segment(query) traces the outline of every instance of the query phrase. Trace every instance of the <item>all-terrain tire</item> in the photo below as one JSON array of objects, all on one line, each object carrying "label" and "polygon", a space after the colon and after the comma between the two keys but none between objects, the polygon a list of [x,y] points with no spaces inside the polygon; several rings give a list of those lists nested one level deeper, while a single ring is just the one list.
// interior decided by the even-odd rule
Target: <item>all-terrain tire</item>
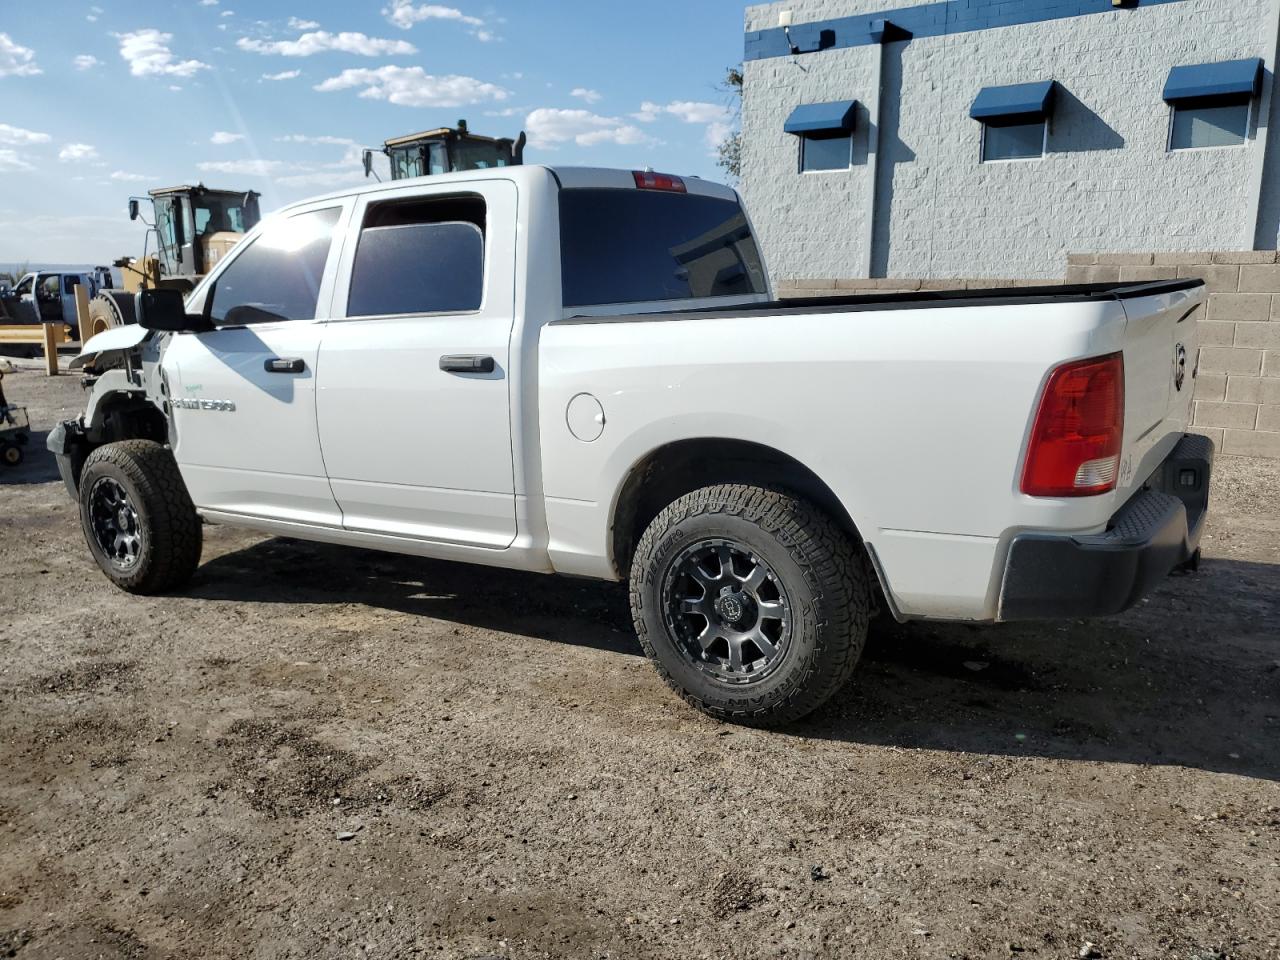
[{"label": "all-terrain tire", "polygon": [[[677,499],[658,514],[641,537],[631,567],[630,598],[635,629],[643,648],[667,684],[694,707],[716,718],[752,726],[778,726],[797,720],[823,705],[848,681],[865,644],[872,596],[871,585],[857,545],[827,514],[805,500],[785,491],[738,484],[723,484],[699,489]],[[766,673],[757,680],[739,678],[731,681],[710,674],[675,628],[670,612],[678,607],[668,592],[675,566],[703,543],[738,545],[767,566],[785,592],[790,617],[789,638]]]},{"label": "all-terrain tire", "polygon": [[[199,563],[202,546],[202,525],[170,450],[155,441],[133,439],[107,444],[95,449],[87,458],[80,476],[79,495],[81,526],[96,562],[111,581],[129,593],[158,594],[188,583]],[[100,541],[93,513],[93,498],[101,480],[121,487],[133,512],[138,542],[137,555],[125,563],[108,555]]]}]

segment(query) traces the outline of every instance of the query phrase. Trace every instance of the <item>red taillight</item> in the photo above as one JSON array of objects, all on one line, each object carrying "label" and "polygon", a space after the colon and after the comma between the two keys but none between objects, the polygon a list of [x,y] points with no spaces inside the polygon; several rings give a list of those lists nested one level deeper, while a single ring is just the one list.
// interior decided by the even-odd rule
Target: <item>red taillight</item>
[{"label": "red taillight", "polygon": [[659,190],[680,193],[686,193],[686,188],[683,180],[679,177],[673,175],[643,171],[634,171],[633,176],[638,189]]},{"label": "red taillight", "polygon": [[1068,363],[1054,370],[1045,386],[1031,434],[1021,485],[1023,494],[1044,497],[1068,497],[1107,493],[1115,488],[1122,447],[1124,416],[1124,370],[1122,353]]}]

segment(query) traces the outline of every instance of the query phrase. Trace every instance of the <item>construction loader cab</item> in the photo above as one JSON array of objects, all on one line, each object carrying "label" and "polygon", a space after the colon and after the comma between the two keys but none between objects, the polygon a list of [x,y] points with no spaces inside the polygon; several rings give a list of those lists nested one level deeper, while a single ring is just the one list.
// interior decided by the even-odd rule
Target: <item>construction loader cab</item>
[{"label": "construction loader cab", "polygon": [[[253,191],[231,191],[213,190],[200,185],[183,185],[148,191],[155,217],[152,225],[158,237],[157,257],[161,284],[189,291],[260,219],[259,194]],[[139,219],[142,214],[142,198],[132,198],[129,203],[130,219]]]},{"label": "construction loader cab", "polygon": [[[387,140],[382,151],[390,160],[391,179],[398,180],[453,172],[521,165],[526,137],[523,132],[515,139],[490,137],[469,133],[465,120],[460,120],[457,127],[445,127]],[[366,150],[364,156],[365,175],[372,172],[373,151]]]}]

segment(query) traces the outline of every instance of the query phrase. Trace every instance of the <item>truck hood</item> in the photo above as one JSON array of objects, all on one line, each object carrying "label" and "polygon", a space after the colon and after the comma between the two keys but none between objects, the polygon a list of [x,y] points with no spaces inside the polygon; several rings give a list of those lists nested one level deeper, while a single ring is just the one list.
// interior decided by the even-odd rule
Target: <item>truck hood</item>
[{"label": "truck hood", "polygon": [[94,336],[82,346],[81,353],[68,364],[70,369],[79,369],[100,355],[111,352],[126,351],[139,345],[149,337],[152,331],[135,324],[128,324],[107,330]]}]

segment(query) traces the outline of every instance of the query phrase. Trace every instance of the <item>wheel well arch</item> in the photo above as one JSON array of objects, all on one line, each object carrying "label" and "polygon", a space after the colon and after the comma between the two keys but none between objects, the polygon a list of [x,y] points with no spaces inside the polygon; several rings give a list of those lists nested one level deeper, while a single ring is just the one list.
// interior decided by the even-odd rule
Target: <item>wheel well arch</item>
[{"label": "wheel well arch", "polygon": [[163,443],[167,441],[168,425],[164,413],[148,400],[128,391],[109,392],[99,400],[93,409],[92,422],[85,424],[90,440],[96,445],[130,439],[148,439]]},{"label": "wheel well arch", "polygon": [[67,437],[65,466],[60,462],[63,479],[73,494],[79,488],[81,473],[89,454],[100,446],[125,440],[138,439],[152,440],[164,444],[168,438],[168,425],[164,414],[152,404],[129,390],[109,390],[93,400],[80,425]]},{"label": "wheel well arch", "polygon": [[854,520],[836,494],[815,472],[791,456],[766,445],[738,439],[698,438],[671,442],[648,453],[633,466],[620,487],[614,505],[610,532],[612,561],[618,575],[625,580],[629,575],[631,562],[639,538],[658,513],[676,499],[701,487],[724,483],[744,483],[786,489],[816,504],[841,526],[861,549],[863,541]]}]

